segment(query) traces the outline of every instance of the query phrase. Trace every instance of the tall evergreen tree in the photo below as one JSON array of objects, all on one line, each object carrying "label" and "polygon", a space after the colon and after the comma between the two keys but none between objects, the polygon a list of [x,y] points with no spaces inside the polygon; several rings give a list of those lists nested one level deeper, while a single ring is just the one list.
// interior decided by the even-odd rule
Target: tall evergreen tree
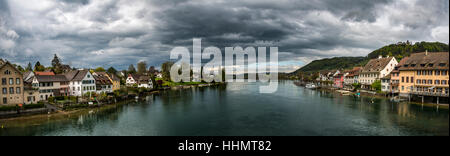
[{"label": "tall evergreen tree", "polygon": [[31,62],[29,62],[25,70],[28,71],[32,71],[33,70]]},{"label": "tall evergreen tree", "polygon": [[107,72],[111,74],[117,74],[118,71],[116,69],[112,67],[111,67],[107,69]]},{"label": "tall evergreen tree", "polygon": [[127,73],[130,74],[135,74],[136,72],[136,70],[133,64],[131,64],[128,69]]},{"label": "tall evergreen tree", "polygon": [[34,71],[41,71],[39,72],[45,71],[45,66],[41,65],[39,61],[37,61],[34,68]]},{"label": "tall evergreen tree", "polygon": [[139,74],[143,74],[147,72],[147,63],[143,61],[141,63],[140,61],[137,65],[137,73]]},{"label": "tall evergreen tree", "polygon": [[61,74],[62,72],[62,65],[60,60],[56,54],[55,54],[53,59],[52,62],[53,72],[54,70],[55,74]]}]

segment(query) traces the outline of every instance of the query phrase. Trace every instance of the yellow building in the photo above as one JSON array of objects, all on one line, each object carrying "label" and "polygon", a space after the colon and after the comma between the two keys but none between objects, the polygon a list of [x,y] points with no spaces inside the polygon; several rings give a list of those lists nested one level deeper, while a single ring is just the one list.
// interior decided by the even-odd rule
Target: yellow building
[{"label": "yellow building", "polygon": [[412,54],[409,58],[399,69],[400,84],[399,84],[401,96],[409,96],[409,94],[413,95],[426,96],[448,97],[449,89],[449,77],[448,73],[449,67],[449,52],[436,52],[432,53],[425,52],[419,53]]}]

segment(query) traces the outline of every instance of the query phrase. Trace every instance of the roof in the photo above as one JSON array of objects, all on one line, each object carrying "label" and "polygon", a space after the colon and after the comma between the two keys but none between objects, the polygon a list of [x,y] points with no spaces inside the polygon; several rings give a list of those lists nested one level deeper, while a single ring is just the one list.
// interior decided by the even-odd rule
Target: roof
[{"label": "roof", "polygon": [[409,58],[410,57],[405,57],[401,60],[400,60],[399,64],[395,67],[393,71],[390,72],[392,73],[396,73],[400,72],[399,69],[400,67],[404,65]]},{"label": "roof", "polygon": [[425,70],[434,69],[432,70],[439,69],[449,69],[449,52],[423,52],[421,53],[417,53],[411,54],[411,56],[406,60],[405,61],[403,65],[399,67],[399,70]]},{"label": "roof", "polygon": [[32,71],[28,71],[23,74],[23,79],[25,79],[30,76],[33,72]]},{"label": "roof", "polygon": [[114,81],[120,81],[120,78],[114,74],[109,73],[105,72],[95,72],[95,74],[103,76],[107,76],[113,80]]},{"label": "roof", "polygon": [[55,73],[53,72],[35,72],[35,75],[55,75]]},{"label": "roof", "polygon": [[384,57],[386,58],[381,58],[371,59],[365,66],[362,71],[363,73],[372,72],[379,72],[385,68],[394,57]]},{"label": "roof", "polygon": [[382,79],[386,79],[384,80],[391,79],[391,77],[389,73],[387,76],[380,78]]},{"label": "roof", "polygon": [[79,81],[83,80],[86,75],[86,73],[87,75],[89,71],[85,70],[79,70],[77,74],[73,79],[75,81]]},{"label": "roof", "polygon": [[117,75],[113,74],[108,74],[113,81],[120,81],[120,79]]},{"label": "roof", "polygon": [[68,80],[72,80],[78,73],[78,70],[73,70],[75,71],[70,71],[64,74]]},{"label": "roof", "polygon": [[0,69],[1,69],[6,66],[9,65],[10,66],[19,73],[22,74],[24,74],[22,72],[17,69],[17,68],[8,61],[3,64],[0,64]]},{"label": "roof", "polygon": [[139,80],[139,79],[141,76],[142,75],[134,74],[128,74],[135,80]]},{"label": "roof", "polygon": [[112,84],[112,83],[108,77],[104,75],[95,75],[92,77],[94,77],[96,84],[101,85],[108,85]]},{"label": "roof", "polygon": [[89,71],[85,70],[73,70],[75,71],[70,71],[64,74],[66,78],[70,81],[79,81],[83,80],[86,75]]},{"label": "roof", "polygon": [[348,73],[347,77],[351,77],[359,75],[360,71],[364,68],[360,67],[354,67],[352,70],[348,71],[349,75]]},{"label": "roof", "polygon": [[63,82],[70,81],[63,75],[35,75],[35,78],[40,82]]}]

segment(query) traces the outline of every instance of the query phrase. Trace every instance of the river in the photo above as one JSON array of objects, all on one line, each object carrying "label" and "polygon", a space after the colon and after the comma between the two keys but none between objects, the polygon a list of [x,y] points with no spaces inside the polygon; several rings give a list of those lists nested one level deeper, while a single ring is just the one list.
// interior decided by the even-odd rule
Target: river
[{"label": "river", "polygon": [[42,123],[17,127],[7,127],[0,130],[0,136],[20,135],[31,136],[118,136],[244,136],[359,136],[380,136],[449,135],[449,114],[448,109],[438,109],[434,107],[426,107],[405,103],[393,103],[386,99],[375,99],[375,103],[370,104],[371,98],[365,97],[358,98],[320,91],[310,90],[295,86],[291,81],[280,81],[277,92],[272,94],[260,94],[258,91],[260,83],[232,83],[224,87],[213,87],[197,88],[175,91],[167,91],[160,94],[148,96],[146,102],[134,102],[101,111],[93,111],[61,120],[49,120]]}]

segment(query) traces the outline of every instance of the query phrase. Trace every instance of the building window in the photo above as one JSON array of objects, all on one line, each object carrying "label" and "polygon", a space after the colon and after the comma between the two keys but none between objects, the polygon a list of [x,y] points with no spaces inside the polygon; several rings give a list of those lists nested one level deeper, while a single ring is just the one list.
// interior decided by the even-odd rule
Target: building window
[{"label": "building window", "polygon": [[440,81],[439,80],[435,80],[435,84],[438,85],[440,84]]},{"label": "building window", "polygon": [[7,88],[3,88],[3,91],[2,89],[3,94],[7,94]]},{"label": "building window", "polygon": [[7,104],[7,98],[3,98],[3,104]]},{"label": "building window", "polygon": [[404,81],[404,77],[402,77],[402,83],[406,82]]},{"label": "building window", "polygon": [[22,88],[18,87],[16,89],[16,94],[21,94],[21,89]]},{"label": "building window", "polygon": [[404,91],[404,86],[402,86],[402,91]]},{"label": "building window", "polygon": [[422,80],[422,84],[427,84],[426,81],[427,80]]},{"label": "building window", "polygon": [[2,85],[6,85],[7,83],[7,79],[6,78],[2,78]]},{"label": "building window", "polygon": [[447,75],[448,73],[447,69],[446,71],[445,69],[443,72],[442,70],[442,75]]},{"label": "building window", "polygon": [[11,78],[9,80],[9,85],[13,85],[14,84],[14,80],[15,79]]},{"label": "building window", "polygon": [[12,87],[9,88],[9,93],[12,94],[14,94],[14,88]]},{"label": "building window", "polygon": [[447,80],[442,80],[441,83],[442,81],[442,85],[447,85]]},{"label": "building window", "polygon": [[406,77],[406,83],[409,83],[409,77]]},{"label": "building window", "polygon": [[440,71],[438,70],[436,70],[435,73],[435,75],[440,75]]},{"label": "building window", "polygon": [[428,80],[428,84],[433,84],[432,80]]},{"label": "building window", "polygon": [[420,81],[419,79],[415,81],[418,81],[415,83],[420,84],[421,83],[421,79]]}]

